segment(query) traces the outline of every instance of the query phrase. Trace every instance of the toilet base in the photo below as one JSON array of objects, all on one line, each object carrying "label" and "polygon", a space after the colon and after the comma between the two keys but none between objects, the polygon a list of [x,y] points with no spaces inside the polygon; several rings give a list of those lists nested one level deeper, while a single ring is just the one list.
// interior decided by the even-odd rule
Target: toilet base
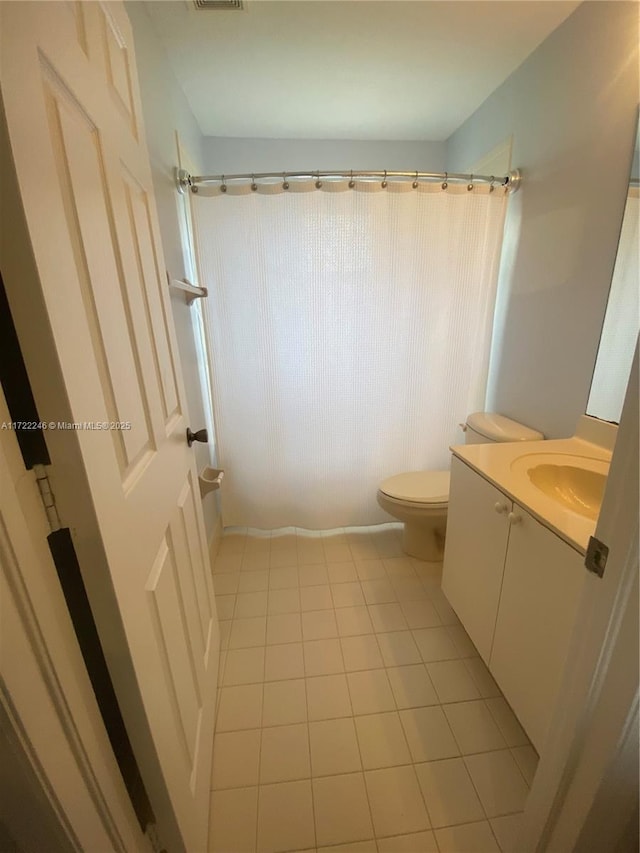
[{"label": "toilet base", "polygon": [[444,554],[444,547],[446,528],[446,523],[441,526],[433,526],[418,522],[405,521],[403,530],[402,543],[403,550],[409,555],[427,562],[442,562]]}]

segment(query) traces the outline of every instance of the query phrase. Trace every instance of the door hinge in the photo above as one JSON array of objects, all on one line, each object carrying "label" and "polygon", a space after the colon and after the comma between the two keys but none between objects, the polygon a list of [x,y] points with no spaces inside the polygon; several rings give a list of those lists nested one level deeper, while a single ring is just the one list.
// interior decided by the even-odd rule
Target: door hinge
[{"label": "door hinge", "polygon": [[167,853],[166,849],[163,847],[158,835],[157,824],[153,823],[148,823],[146,827],[146,833],[152,846],[153,853]]},{"label": "door hinge", "polygon": [[45,466],[41,464],[34,464],[33,469],[40,494],[48,520],[51,532],[55,532],[61,529],[62,525],[58,513],[56,505],[55,498]]},{"label": "door hinge", "polygon": [[585,565],[587,569],[602,578],[604,573],[609,552],[609,549],[607,545],[593,536],[591,536],[589,541],[585,558]]}]

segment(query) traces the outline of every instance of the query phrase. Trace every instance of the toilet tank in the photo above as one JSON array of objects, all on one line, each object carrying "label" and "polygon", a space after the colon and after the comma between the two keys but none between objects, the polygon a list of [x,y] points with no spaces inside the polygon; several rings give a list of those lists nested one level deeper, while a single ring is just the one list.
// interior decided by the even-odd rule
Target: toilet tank
[{"label": "toilet tank", "polygon": [[511,442],[544,440],[544,434],[499,414],[482,412],[477,412],[469,415],[464,427],[466,444],[474,444],[496,442]]}]

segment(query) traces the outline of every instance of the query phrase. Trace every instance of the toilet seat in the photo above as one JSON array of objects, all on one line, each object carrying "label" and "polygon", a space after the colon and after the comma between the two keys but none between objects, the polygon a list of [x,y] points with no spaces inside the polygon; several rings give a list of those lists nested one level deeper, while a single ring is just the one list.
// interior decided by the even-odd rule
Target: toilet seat
[{"label": "toilet seat", "polygon": [[450,471],[418,471],[404,473],[390,477],[382,482],[379,486],[379,490],[391,499],[408,503],[433,507],[447,506],[449,498]]}]

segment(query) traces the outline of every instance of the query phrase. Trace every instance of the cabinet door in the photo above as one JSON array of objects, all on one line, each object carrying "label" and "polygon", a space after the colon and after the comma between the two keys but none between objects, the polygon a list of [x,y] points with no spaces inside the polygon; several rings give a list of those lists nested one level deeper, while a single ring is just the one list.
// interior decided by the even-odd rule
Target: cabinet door
[{"label": "cabinet door", "polygon": [[538,751],[543,747],[560,684],[585,573],[583,556],[546,528],[516,504],[509,541],[500,603],[490,664],[490,669],[509,703]]},{"label": "cabinet door", "polygon": [[502,580],[509,530],[507,514],[512,508],[511,500],[455,456],[452,461],[450,494],[442,588],[484,661],[488,663],[492,644]]}]

